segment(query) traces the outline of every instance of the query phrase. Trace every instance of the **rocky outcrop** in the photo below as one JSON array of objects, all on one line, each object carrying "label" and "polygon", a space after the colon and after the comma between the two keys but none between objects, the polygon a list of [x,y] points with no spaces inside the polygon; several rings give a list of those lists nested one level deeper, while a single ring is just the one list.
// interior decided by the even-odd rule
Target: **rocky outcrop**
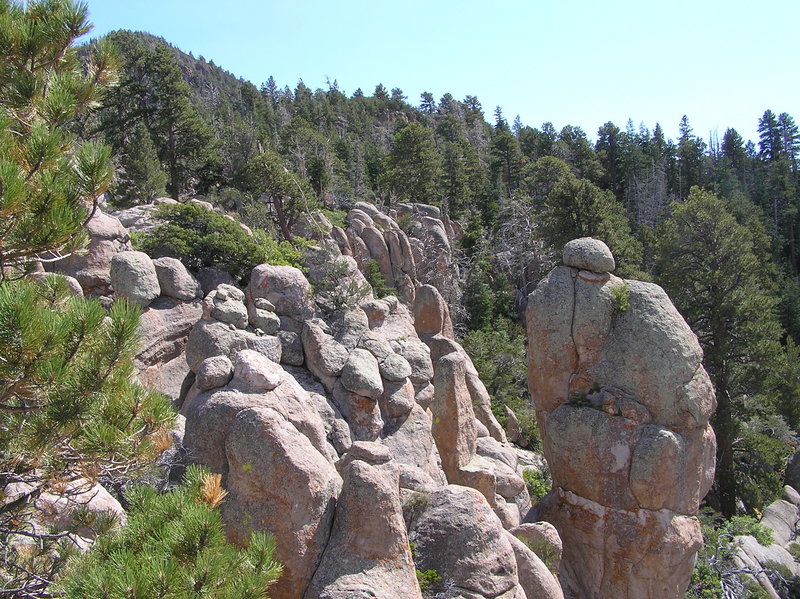
[{"label": "rocky outcrop", "polygon": [[453,595],[479,599],[525,599],[529,597],[561,597],[558,583],[552,578],[553,595],[541,593],[534,588],[529,596],[521,583],[514,548],[500,521],[482,495],[473,489],[455,485],[450,485],[417,499],[420,504],[411,521],[409,537],[414,544],[417,568],[422,571],[434,570],[442,576],[441,587],[430,590],[440,592],[446,590]]},{"label": "rocky outcrop", "polygon": [[343,477],[342,491],[337,501],[333,529],[320,564],[303,599],[351,599],[355,597],[369,597],[377,599],[422,599],[403,518],[399,489],[399,468],[391,457],[391,451],[384,445],[360,442],[355,444],[338,465]]},{"label": "rocky outcrop", "polygon": [[75,252],[63,259],[46,265],[47,269],[69,275],[77,279],[86,295],[99,296],[108,296],[112,291],[111,287],[110,266],[112,257],[120,252],[131,250],[130,237],[128,232],[118,219],[113,216],[104,213],[98,208],[86,225],[86,229],[89,239],[89,243],[86,249],[80,252]]},{"label": "rocky outcrop", "polygon": [[[396,298],[364,298],[361,305],[334,312],[315,302],[308,281],[297,268],[257,266],[244,293],[220,285],[204,299],[203,317],[192,329],[185,353],[195,376],[181,410],[186,416],[185,446],[191,457],[220,473],[229,495],[223,511],[234,541],[243,542],[249,528],[273,532],[287,569],[272,596],[285,598],[348,597],[421,597],[400,504],[412,495],[438,492],[451,480],[445,473],[455,460],[462,482],[485,492],[477,518],[487,510],[493,517],[491,528],[507,552],[506,560],[516,569],[516,555],[501,530],[518,526],[531,505],[518,471],[517,454],[503,441],[491,437],[475,412],[490,401],[468,357],[452,339],[456,350],[435,358],[452,363],[458,374],[447,377],[448,366],[434,367],[431,349],[417,335],[411,310]],[[444,439],[461,434],[448,420],[454,412],[468,434],[466,454]],[[289,334],[299,346],[291,366],[286,362],[283,338]],[[524,597],[519,581],[509,574],[504,597]],[[449,503],[463,503],[464,518],[474,507],[474,496],[460,494]],[[466,530],[461,536],[475,545],[483,542],[480,530]],[[280,353],[273,355],[269,339],[280,340]],[[446,305],[438,305],[444,324]],[[433,412],[434,396],[442,397]],[[341,474],[331,475],[333,462]],[[536,561],[525,557],[526,568]]]},{"label": "rocky outcrop", "polygon": [[637,281],[624,281],[609,273],[581,269],[589,267],[600,270],[614,264],[604,243],[594,240],[580,240],[564,252],[565,265],[554,269],[528,298],[529,384],[542,436],[545,454],[553,476],[554,491],[538,505],[539,516],[555,525],[563,540],[562,580],[575,595],[588,598],[682,598],[702,539],[696,514],[699,502],[713,483],[715,440],[708,419],[716,404],[712,386],[701,364],[702,352],[696,338],[659,286]]},{"label": "rocky outcrop", "polygon": [[478,420],[495,440],[506,442],[505,432],[491,412],[491,399],[474,366],[470,357],[454,339],[452,323],[447,305],[439,291],[431,285],[423,285],[418,290],[414,306],[414,325],[419,337],[429,346],[432,365],[435,370],[441,358],[455,352],[465,364],[465,381],[474,413]]},{"label": "rocky outcrop", "polygon": [[763,588],[772,599],[782,597],[780,586],[772,583],[777,581],[775,576],[769,576],[779,567],[785,568],[793,577],[800,577],[800,564],[794,556],[797,552],[800,521],[800,495],[796,489],[788,485],[784,487],[783,497],[764,508],[761,524],[772,531],[772,543],[761,545],[755,537],[747,535],[735,537],[733,545],[735,547],[732,561],[734,566],[742,571]]}]

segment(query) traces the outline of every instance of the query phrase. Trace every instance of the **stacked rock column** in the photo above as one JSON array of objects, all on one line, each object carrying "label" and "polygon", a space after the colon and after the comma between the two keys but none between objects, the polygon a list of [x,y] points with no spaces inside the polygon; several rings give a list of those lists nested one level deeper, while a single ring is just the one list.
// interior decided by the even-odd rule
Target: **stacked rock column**
[{"label": "stacked rock column", "polygon": [[586,598],[659,599],[683,597],[702,538],[696,515],[699,503],[713,482],[715,439],[708,421],[715,406],[714,392],[702,364],[702,353],[696,338],[659,286],[637,281],[625,281],[611,274],[615,260],[603,242],[586,238],[567,243],[563,256],[565,265],[554,269],[529,297],[527,316],[529,343],[529,385],[535,405],[546,457],[553,475],[554,489],[539,505],[539,516],[555,525],[563,541],[562,580],[575,595]]}]

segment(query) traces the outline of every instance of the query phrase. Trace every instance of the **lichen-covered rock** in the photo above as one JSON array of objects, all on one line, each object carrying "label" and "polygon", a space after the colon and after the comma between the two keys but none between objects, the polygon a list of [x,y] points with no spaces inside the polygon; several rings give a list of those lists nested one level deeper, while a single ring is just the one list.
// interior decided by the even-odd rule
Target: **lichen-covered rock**
[{"label": "lichen-covered rock", "polygon": [[454,338],[452,323],[447,305],[438,289],[431,285],[423,285],[416,290],[414,306],[414,321],[417,332],[421,335],[430,334],[441,334],[450,340]]},{"label": "lichen-covered rock", "polygon": [[476,452],[477,434],[474,414],[465,380],[465,362],[458,354],[451,354],[440,359],[435,378],[435,396],[432,408],[433,416],[432,432],[442,459],[442,466],[449,482],[460,483],[460,470],[469,464]]},{"label": "lichen-covered rock", "polygon": [[231,325],[214,320],[201,320],[192,327],[186,347],[186,360],[191,370],[196,373],[197,369],[202,361],[209,357],[221,355],[232,358],[236,352],[245,349],[252,349],[260,352],[275,362],[280,362],[282,348],[279,338],[272,336],[259,336]]},{"label": "lichen-covered rock", "polygon": [[377,359],[367,350],[356,348],[350,353],[341,373],[341,382],[346,389],[353,393],[375,400],[383,395],[383,384]]},{"label": "lichen-covered rock", "polygon": [[195,385],[199,391],[205,391],[225,386],[231,379],[233,375],[234,369],[232,362],[228,357],[219,355],[211,357],[206,359],[199,365],[196,376]]},{"label": "lichen-covered rock", "polygon": [[138,351],[135,357],[135,364],[140,382],[149,389],[157,391],[176,399],[180,393],[181,383],[189,370],[184,353],[190,331],[202,314],[201,301],[183,302],[167,297],[158,297],[140,315]]},{"label": "lichen-covered rock", "polygon": [[249,317],[248,312],[244,304],[244,293],[235,286],[224,284],[220,284],[217,288],[210,292],[206,297],[204,301],[204,309],[210,318],[226,323],[230,324],[240,329],[245,329],[248,325]]},{"label": "lichen-covered rock", "polygon": [[177,259],[170,257],[164,257],[153,260],[161,292],[162,295],[174,298],[183,301],[190,301],[203,296],[201,285],[188,271],[184,265]]},{"label": "lichen-covered rock", "polygon": [[302,332],[302,341],[308,369],[322,381],[340,375],[348,359],[349,354],[346,348],[325,331],[319,324],[313,321],[305,321]]},{"label": "lichen-covered rock", "polygon": [[111,258],[110,267],[110,279],[117,297],[126,299],[144,308],[160,295],[160,288],[156,271],[153,262],[146,253],[135,251],[125,251],[116,254]]},{"label": "lichen-covered rock", "polygon": [[577,240],[564,249],[565,266],[554,269],[529,297],[527,316],[529,343],[529,384],[543,438],[543,448],[553,476],[554,491],[538,505],[539,516],[555,525],[564,543],[562,578],[573,593],[588,599],[608,597],[632,598],[682,598],[702,539],[695,511],[713,481],[716,442],[708,421],[715,404],[713,390],[702,364],[700,344],[662,289],[653,284],[622,280],[606,272],[613,266],[596,240]]},{"label": "lichen-covered rock", "polygon": [[563,261],[566,266],[573,267],[582,270],[587,270],[598,273],[612,272],[615,268],[615,260],[609,248],[603,241],[588,237],[573,240],[567,243],[563,249],[562,256]]},{"label": "lichen-covered rock", "polygon": [[332,465],[314,448],[305,435],[273,409],[266,407],[254,407],[240,411],[231,425],[225,444],[225,454],[228,467],[227,480],[228,497],[221,508],[229,540],[239,544],[245,543],[253,530],[266,530],[275,535],[277,543],[276,555],[283,565],[283,573],[275,585],[270,588],[270,596],[276,599],[302,599],[305,590],[320,561],[330,534],[336,500],[342,481]]},{"label": "lichen-covered rock", "polygon": [[307,279],[299,269],[291,266],[278,266],[266,264],[262,264],[253,269],[247,290],[248,297],[251,301],[260,298],[266,299],[274,305],[275,311],[279,316],[288,315],[309,314],[312,310],[312,289]]},{"label": "lichen-covered rock", "polygon": [[481,494],[475,490],[460,486],[451,485],[429,494],[426,504],[411,526],[409,537],[414,544],[416,566],[420,571],[436,570],[447,583],[454,595],[477,598],[513,597],[517,599],[524,599],[525,595],[519,583],[516,559],[512,545],[506,536],[501,523]]},{"label": "lichen-covered rock", "polygon": [[418,583],[404,522],[399,492],[399,469],[384,446],[357,442],[343,460],[342,474],[343,484],[336,506],[336,514],[330,538],[321,562],[304,597],[308,599],[352,599],[358,597],[370,597],[376,599],[422,599],[422,594]]}]

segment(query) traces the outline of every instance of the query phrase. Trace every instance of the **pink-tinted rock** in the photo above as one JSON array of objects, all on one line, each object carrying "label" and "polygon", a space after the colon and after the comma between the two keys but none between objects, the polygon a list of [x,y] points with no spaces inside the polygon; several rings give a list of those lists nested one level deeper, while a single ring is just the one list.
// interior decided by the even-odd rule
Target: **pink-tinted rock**
[{"label": "pink-tinted rock", "polygon": [[277,548],[276,555],[283,565],[283,572],[279,580],[270,590],[270,596],[276,599],[301,599],[308,584],[320,561],[330,534],[336,498],[342,481],[334,468],[293,425],[271,408],[259,407],[240,411],[231,426],[225,445],[225,454],[228,465],[227,486],[229,494],[221,508],[229,539],[236,544],[244,544],[253,530],[265,530],[275,535]]},{"label": "pink-tinted rock", "polygon": [[541,517],[555,525],[563,541],[562,579],[573,594],[590,599],[610,597],[653,599],[680,599],[688,586],[696,551],[702,542],[698,520],[694,515],[713,478],[716,440],[707,422],[715,404],[714,394],[702,364],[702,352],[696,338],[661,288],[653,284],[623,280],[602,271],[613,268],[613,257],[578,246],[565,249],[565,262],[596,272],[563,266],[553,270],[529,297],[527,316],[529,343],[529,387],[535,404],[546,457],[553,477],[554,491],[537,506]]}]

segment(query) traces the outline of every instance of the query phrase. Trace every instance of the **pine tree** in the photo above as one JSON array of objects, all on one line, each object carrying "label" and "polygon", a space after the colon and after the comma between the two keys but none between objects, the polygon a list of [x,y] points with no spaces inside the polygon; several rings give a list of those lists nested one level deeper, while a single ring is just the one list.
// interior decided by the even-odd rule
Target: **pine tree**
[{"label": "pine tree", "polygon": [[390,190],[402,201],[438,204],[440,193],[441,159],[436,149],[431,130],[417,122],[411,122],[401,129],[393,136],[391,149],[386,162],[387,170],[384,179]]},{"label": "pine tree", "polygon": [[98,199],[111,182],[110,149],[97,143],[77,143],[67,131],[68,126],[100,99],[107,84],[114,80],[113,61],[107,45],[100,45],[88,61],[85,71],[81,72],[75,51],[70,45],[73,39],[87,32],[86,7],[65,1],[33,2],[26,7],[4,0],[0,4],[0,190],[0,280],[47,253],[67,253],[80,246],[82,239],[79,234],[87,217],[87,206],[92,212]]},{"label": "pine tree", "polygon": [[248,189],[260,201],[264,201],[271,207],[275,222],[284,241],[293,241],[292,228],[302,212],[307,212],[317,207],[318,203],[312,189],[305,179],[289,172],[280,156],[275,151],[267,151],[250,161],[246,168],[246,184]]},{"label": "pine tree", "polygon": [[193,466],[187,470],[182,486],[162,495],[146,485],[135,489],[128,494],[130,505],[128,522],[122,530],[101,536],[89,552],[76,557],[68,564],[64,581],[59,585],[66,599],[94,599],[102,597],[112,599],[145,598],[182,599],[186,597],[207,597],[213,599],[267,599],[268,588],[281,574],[281,566],[273,558],[275,547],[273,538],[262,533],[253,533],[246,548],[237,548],[226,542],[218,506],[224,501],[226,493],[220,486],[220,476],[211,474],[199,467]]},{"label": "pine tree", "polygon": [[673,204],[671,218],[662,225],[659,250],[658,279],[697,336],[704,351],[704,363],[716,390],[717,410],[712,420],[718,443],[716,484],[722,512],[727,518],[735,515],[739,489],[734,443],[741,428],[745,401],[763,388],[762,381],[774,356],[780,353],[778,342],[781,332],[775,316],[776,299],[767,264],[762,230],[755,219],[739,223],[724,202],[709,192],[694,187],[685,203]]},{"label": "pine tree", "polygon": [[[111,180],[110,151],[96,144],[80,143],[66,132],[68,125],[97,100],[113,75],[107,51],[101,44],[85,70],[81,71],[71,42],[88,30],[85,5],[66,0],[46,0],[22,4],[0,1],[0,190],[0,373],[0,490],[13,483],[23,490],[18,498],[0,505],[0,594],[49,598],[48,588],[65,553],[53,549],[65,536],[44,534],[32,524],[31,503],[44,492],[61,488],[74,477],[127,476],[154,457],[153,437],[174,418],[167,398],[148,392],[131,382],[139,312],[124,302],[116,302],[110,314],[96,301],[71,295],[63,278],[47,277],[42,283],[18,279],[17,275],[40,256],[80,247],[82,226]],[[22,537],[34,541],[25,551],[15,551]]]},{"label": "pine tree", "polygon": [[152,202],[156,198],[165,194],[167,176],[161,169],[156,150],[149,133],[143,123],[139,123],[134,128],[124,146],[128,151],[119,158],[119,170],[115,184],[110,190],[115,204],[125,206]]}]

